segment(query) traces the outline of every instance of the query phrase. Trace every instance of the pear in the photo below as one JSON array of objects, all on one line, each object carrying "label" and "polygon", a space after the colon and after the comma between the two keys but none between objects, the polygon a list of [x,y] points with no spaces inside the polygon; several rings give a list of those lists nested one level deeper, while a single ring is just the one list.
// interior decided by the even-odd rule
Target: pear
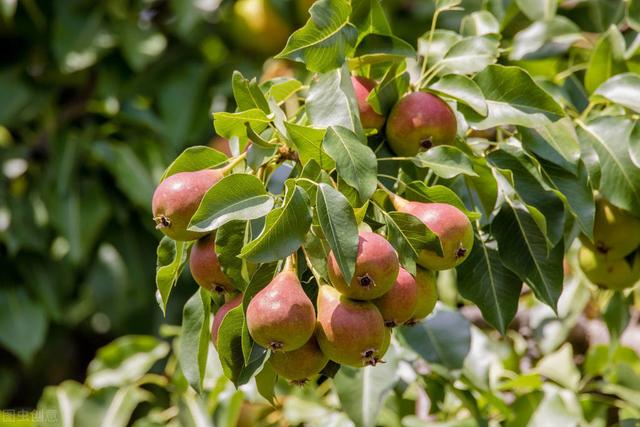
[{"label": "pear", "polygon": [[581,236],[582,243],[610,260],[614,260],[622,258],[629,254],[640,246],[640,218],[634,216],[629,212],[619,208],[602,198],[596,199],[596,208],[593,233],[595,242],[591,242],[586,236]]},{"label": "pear", "polygon": [[412,214],[422,221],[427,227],[437,235],[441,242],[443,255],[438,255],[434,250],[424,249],[420,252],[417,262],[423,267],[432,270],[444,270],[454,268],[467,258],[473,246],[474,238],[473,228],[467,216],[460,210],[454,206],[443,203],[425,203],[413,201],[408,201],[394,194],[392,202],[398,211]]},{"label": "pear", "polygon": [[212,323],[211,334],[211,339],[213,344],[217,349],[217,341],[219,329],[226,314],[234,308],[238,306],[242,303],[243,299],[243,294],[239,294],[229,300],[218,309],[214,316],[214,319]]},{"label": "pear", "polygon": [[236,43],[242,47],[250,51],[261,55],[268,56],[272,55],[283,49],[292,30],[288,23],[278,13],[269,0],[238,0],[233,6],[233,14],[231,18],[232,27],[231,25],[232,35]]},{"label": "pear", "polygon": [[578,255],[580,268],[591,282],[601,287],[617,290],[621,290],[632,286],[636,284],[640,278],[640,251],[626,258],[612,260],[586,246],[582,246],[579,251]]},{"label": "pear", "polygon": [[330,252],[328,260],[328,274],[331,282],[336,289],[349,298],[360,300],[368,300],[379,298],[391,289],[397,277],[400,266],[397,253],[391,244],[381,236],[372,232],[360,232],[354,276],[348,285],[345,280],[333,252]]},{"label": "pear", "polygon": [[450,145],[455,142],[457,131],[457,120],[451,108],[440,98],[432,94],[424,92],[414,92],[404,96],[394,105],[387,119],[386,134],[388,143],[393,151],[400,156],[415,156],[418,152],[427,150],[433,146]]},{"label": "pear", "polygon": [[385,117],[375,111],[367,100],[367,98],[372,90],[378,85],[374,80],[365,77],[357,76],[352,76],[351,78],[358,106],[361,123],[364,129],[381,129],[385,121]]},{"label": "pear", "polygon": [[305,293],[295,271],[285,270],[276,275],[272,281],[252,298],[247,308],[246,315],[246,321],[250,335],[258,344],[273,351],[291,351],[299,348],[307,342],[314,333],[316,318],[313,303]]},{"label": "pear", "polygon": [[413,325],[425,318],[433,311],[437,302],[437,285],[435,272],[420,268],[418,267],[415,278],[417,287],[417,303],[410,320],[405,323],[407,325]]},{"label": "pear", "polygon": [[387,327],[394,327],[404,323],[411,319],[415,311],[418,301],[418,286],[415,279],[411,274],[401,267],[396,280],[392,288],[382,296],[372,301],[379,310],[382,315]]},{"label": "pear", "polygon": [[233,286],[222,270],[215,251],[215,239],[213,233],[203,238],[193,245],[190,254],[190,271],[196,283],[205,289],[219,293],[224,292],[229,292],[234,290]]},{"label": "pear", "polygon": [[277,374],[289,380],[296,385],[303,385],[312,376],[317,374],[325,367],[329,360],[319,347],[316,339],[313,335],[303,346],[295,350],[286,352],[274,352],[269,359],[269,364]]},{"label": "pear", "polygon": [[382,357],[385,340],[385,330],[384,321],[379,311],[371,302],[350,300],[332,287],[327,285],[322,285],[319,290],[317,303],[318,317],[316,331],[316,337],[322,352],[332,360],[337,363],[355,367],[361,367],[369,365],[375,365]]},{"label": "pear", "polygon": [[161,182],[155,190],[152,201],[152,210],[156,224],[156,228],[161,230],[165,235],[176,241],[188,241],[198,239],[208,233],[195,232],[187,230],[188,225],[206,192],[224,176],[224,172],[217,169],[207,169],[193,172],[183,172],[172,175]]}]

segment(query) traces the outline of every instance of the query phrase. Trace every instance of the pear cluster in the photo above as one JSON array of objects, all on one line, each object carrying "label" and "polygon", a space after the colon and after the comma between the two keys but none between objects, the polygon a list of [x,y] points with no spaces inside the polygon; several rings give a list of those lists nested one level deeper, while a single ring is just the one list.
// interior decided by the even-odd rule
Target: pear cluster
[{"label": "pear cluster", "polygon": [[596,201],[596,208],[593,233],[593,241],[586,236],[579,236],[582,243],[578,256],[580,268],[589,280],[600,287],[616,290],[620,290],[631,287],[640,280],[640,218],[634,216],[629,212],[619,208],[600,196]]}]

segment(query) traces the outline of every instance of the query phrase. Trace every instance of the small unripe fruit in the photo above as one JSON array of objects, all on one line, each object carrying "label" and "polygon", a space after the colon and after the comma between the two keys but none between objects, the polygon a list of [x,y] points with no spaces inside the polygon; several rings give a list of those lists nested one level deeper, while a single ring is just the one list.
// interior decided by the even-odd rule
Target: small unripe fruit
[{"label": "small unripe fruit", "polygon": [[612,260],[623,258],[640,246],[640,218],[634,216],[629,212],[615,206],[603,198],[599,198],[596,202],[596,208],[593,233],[594,237],[594,242],[589,241],[585,236],[581,236],[582,243],[606,258]]},{"label": "small unripe fruit", "polygon": [[232,31],[235,41],[244,48],[253,52],[264,55],[271,55],[276,53],[285,47],[288,38],[292,30],[287,23],[270,4],[268,0],[238,0],[234,5],[233,9],[232,24]]},{"label": "small unripe fruit", "polygon": [[233,286],[227,276],[223,273],[215,251],[215,239],[213,233],[197,241],[191,249],[190,258],[190,271],[196,283],[207,290],[217,292],[228,292],[234,290]]},{"label": "small unripe fruit", "polygon": [[390,290],[379,298],[372,301],[377,307],[382,315],[387,327],[394,327],[410,320],[415,311],[418,300],[418,288],[415,278],[401,266],[396,281]]},{"label": "small unripe fruit", "polygon": [[427,317],[434,309],[437,302],[437,285],[435,272],[426,269],[418,268],[415,276],[418,293],[417,291],[417,304],[410,320],[404,324],[412,325]]},{"label": "small unripe fruit", "polygon": [[352,76],[351,80],[354,88],[354,92],[357,100],[362,127],[365,129],[381,129],[385,121],[385,117],[375,111],[366,99],[370,93],[377,85],[376,81],[360,76]]},{"label": "small unripe fruit", "polygon": [[208,233],[196,232],[187,230],[188,225],[206,192],[223,177],[223,172],[216,169],[208,169],[194,172],[183,172],[172,175],[161,182],[155,190],[152,201],[152,210],[156,224],[156,228],[160,229],[165,235],[176,241],[188,241],[198,239]]},{"label": "small unripe fruit", "polygon": [[291,381],[291,383],[298,385],[303,385],[312,376],[316,375],[325,367],[328,362],[328,358],[321,350],[317,343],[316,337],[312,336],[303,346],[295,350],[287,352],[274,352],[269,359],[269,363],[277,374]]},{"label": "small unripe fruit", "polygon": [[388,142],[392,150],[399,156],[415,156],[418,152],[427,150],[433,146],[450,145],[455,142],[457,130],[457,122],[454,114],[450,107],[440,98],[432,94],[424,92],[414,92],[406,95],[398,101],[392,109],[387,120],[386,134]]},{"label": "small unripe fruit", "polygon": [[318,315],[316,334],[319,346],[324,354],[337,363],[357,367],[377,364],[382,356],[385,342],[385,328],[382,316],[375,306],[371,302],[350,300],[332,287],[327,285],[322,285],[319,290],[317,303]]},{"label": "small unripe fruit", "polygon": [[420,252],[417,262],[423,267],[432,270],[444,270],[453,268],[463,262],[468,256],[473,246],[474,237],[472,225],[466,215],[456,207],[445,203],[424,203],[404,200],[399,198],[394,202],[399,211],[411,214],[415,216],[437,235],[441,242],[443,255],[438,255],[434,250],[424,249]]},{"label": "small unripe fruit", "polygon": [[328,260],[328,272],[331,282],[338,291],[347,297],[358,300],[369,300],[377,298],[383,295],[391,289],[397,277],[400,266],[397,253],[391,244],[380,235],[370,232],[360,232],[359,237],[358,251],[356,259],[355,273],[350,283],[346,283],[333,252],[330,252]]},{"label": "small unripe fruit", "polygon": [[285,270],[280,273],[264,288],[253,297],[247,307],[246,316],[247,327],[252,338],[260,345],[273,351],[291,351],[299,348],[308,341],[313,334],[316,322],[315,310],[311,301],[305,293],[295,272]]},{"label": "small unripe fruit", "polygon": [[238,306],[242,303],[243,299],[243,294],[239,294],[231,299],[221,306],[215,314],[212,324],[211,335],[211,339],[213,344],[217,349],[217,341],[219,329],[226,314],[234,308]]},{"label": "small unripe fruit", "polygon": [[585,246],[581,246],[579,253],[579,264],[581,269],[591,282],[601,287],[617,290],[621,290],[635,285],[640,279],[640,252],[636,252],[633,256],[630,261],[626,258],[612,260]]}]

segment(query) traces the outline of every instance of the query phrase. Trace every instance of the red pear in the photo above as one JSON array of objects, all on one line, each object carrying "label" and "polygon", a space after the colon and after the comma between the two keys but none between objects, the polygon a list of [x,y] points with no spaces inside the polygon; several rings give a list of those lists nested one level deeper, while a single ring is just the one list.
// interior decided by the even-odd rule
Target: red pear
[{"label": "red pear", "polygon": [[269,363],[277,374],[289,380],[294,384],[303,385],[312,376],[317,374],[325,367],[328,362],[327,356],[323,353],[318,345],[316,338],[313,335],[303,346],[295,350],[287,352],[274,352],[269,359]]},{"label": "red pear", "polygon": [[194,240],[203,236],[208,233],[195,232],[187,230],[188,225],[206,192],[223,177],[223,171],[215,169],[209,169],[193,172],[183,172],[172,175],[161,182],[156,189],[153,196],[152,207],[154,218],[158,228],[167,236],[178,241],[185,241]]},{"label": "red pear", "polygon": [[385,322],[385,326],[392,327],[402,324],[411,319],[416,307],[418,299],[418,288],[415,278],[401,266],[396,280],[392,288],[386,293],[373,301],[382,315]]},{"label": "red pear", "polygon": [[428,316],[433,310],[437,302],[437,286],[435,273],[426,269],[418,268],[415,278],[418,292],[417,293],[417,303],[414,312],[409,320],[404,324],[412,325]]},{"label": "red pear", "polygon": [[291,351],[299,348],[307,342],[313,334],[316,321],[315,311],[312,302],[305,293],[295,272],[286,270],[280,273],[264,288],[251,299],[246,312],[246,321],[250,335],[258,344],[273,351]]},{"label": "red pear", "polygon": [[359,241],[354,275],[349,285],[346,283],[333,252],[330,252],[328,260],[328,272],[331,282],[338,291],[350,298],[360,300],[371,300],[381,296],[391,289],[397,277],[399,268],[398,256],[392,245],[380,235],[370,232],[360,232]]},{"label": "red pear", "polygon": [[352,76],[351,80],[353,85],[355,94],[358,104],[361,122],[364,129],[381,129],[385,121],[385,117],[377,113],[368,102],[367,98],[372,90],[378,85],[374,80],[365,77],[357,76]]},{"label": "red pear", "polygon": [[218,309],[217,313],[215,313],[211,331],[211,339],[213,344],[217,349],[217,341],[219,329],[224,318],[226,314],[234,308],[238,306],[242,303],[243,299],[243,294],[238,294],[238,295],[229,300]]},{"label": "red pear", "polygon": [[417,261],[422,267],[433,270],[444,270],[453,268],[463,262],[468,256],[473,246],[474,238],[472,225],[466,215],[456,207],[445,203],[424,203],[404,200],[396,195],[393,202],[398,211],[414,215],[439,237],[442,246],[443,256],[438,255],[435,251],[426,249],[422,250]]},{"label": "red pear", "polygon": [[447,103],[435,95],[424,92],[414,92],[406,95],[397,102],[390,112],[387,122],[386,132],[387,140],[392,150],[399,156],[413,156],[422,151],[427,150],[433,146],[454,144],[457,131],[457,123],[455,115]]},{"label": "red pear", "polygon": [[193,245],[190,255],[190,271],[195,281],[202,287],[208,290],[218,292],[228,292],[234,290],[230,281],[222,271],[218,258],[215,251],[215,239],[213,233],[203,238]]},{"label": "red pear", "polygon": [[384,321],[379,311],[371,302],[350,300],[332,287],[327,285],[322,285],[319,290],[317,304],[318,318],[316,330],[316,337],[323,353],[336,363],[357,367],[361,367],[376,364],[382,356],[385,342],[385,330]]}]

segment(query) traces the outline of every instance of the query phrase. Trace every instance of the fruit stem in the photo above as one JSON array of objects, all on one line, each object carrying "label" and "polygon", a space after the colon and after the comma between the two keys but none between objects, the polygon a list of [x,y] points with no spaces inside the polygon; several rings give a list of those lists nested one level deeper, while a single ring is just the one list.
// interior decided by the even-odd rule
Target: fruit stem
[{"label": "fruit stem", "polygon": [[400,210],[402,207],[408,203],[408,201],[400,196],[397,195],[392,192],[379,182],[378,182],[377,186],[387,194],[392,204],[396,210]]},{"label": "fruit stem", "polygon": [[296,272],[297,270],[297,256],[296,252],[293,252],[290,256],[286,258],[283,270],[284,271]]},{"label": "fruit stem", "polygon": [[230,171],[247,157],[247,153],[246,151],[233,158],[229,159],[228,158],[229,163],[220,169],[223,174],[225,174]]}]

